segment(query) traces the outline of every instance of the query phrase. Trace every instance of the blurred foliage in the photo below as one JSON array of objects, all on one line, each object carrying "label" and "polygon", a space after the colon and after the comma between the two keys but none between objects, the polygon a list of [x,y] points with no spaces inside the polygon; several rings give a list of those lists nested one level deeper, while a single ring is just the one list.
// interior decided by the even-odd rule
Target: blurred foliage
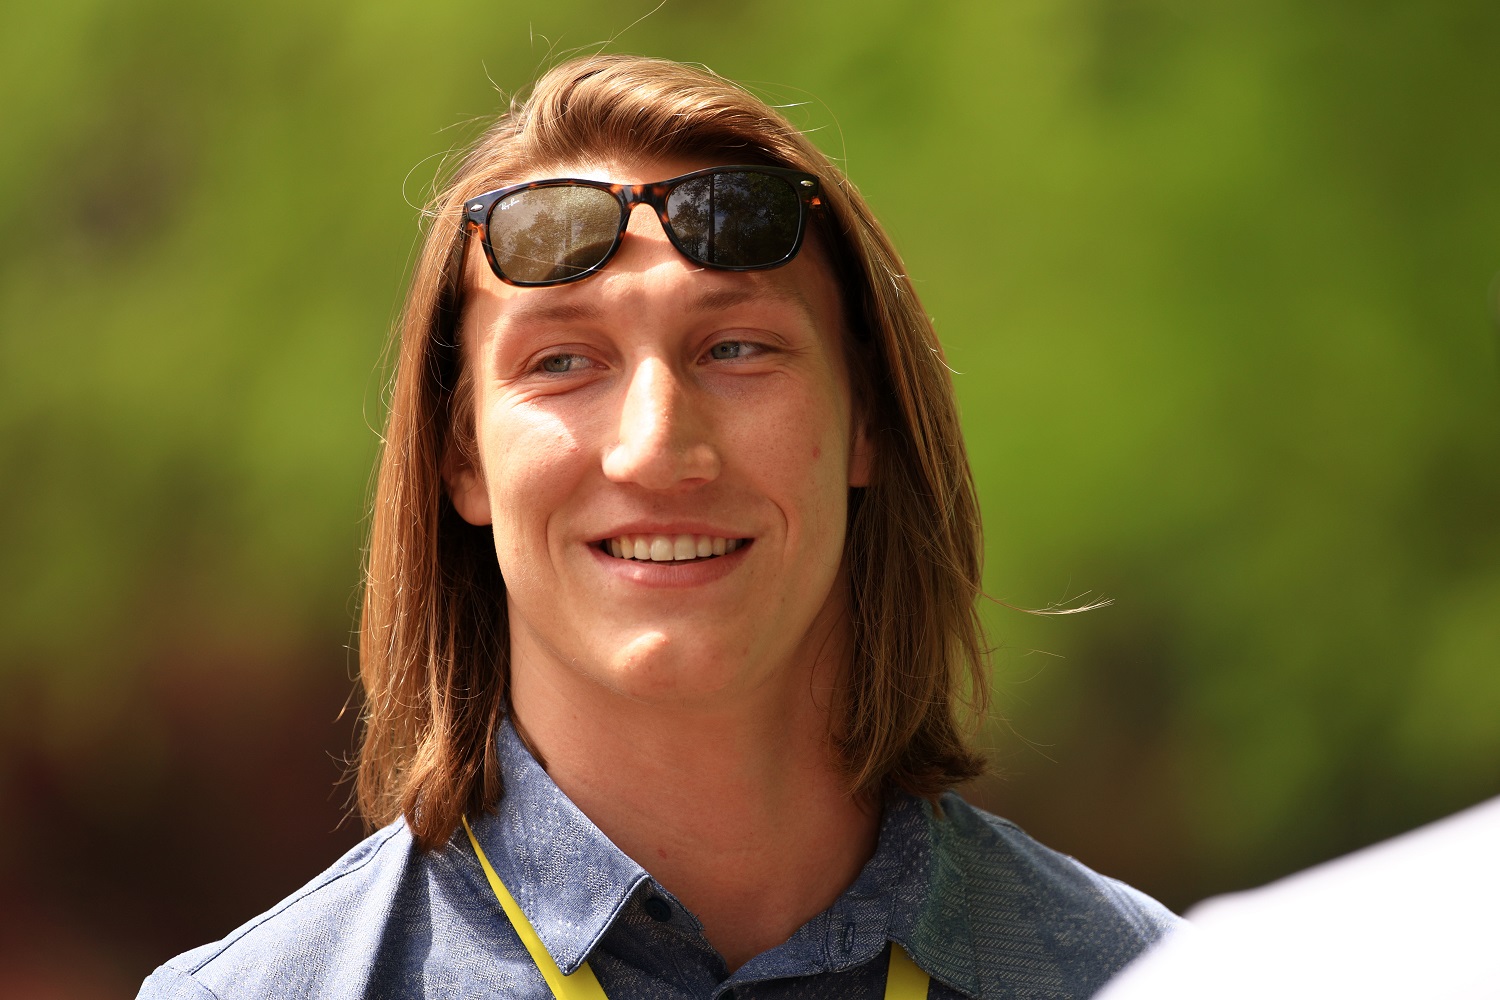
[{"label": "blurred foliage", "polygon": [[[1498,6],[1481,0],[1241,4],[1146,0],[797,4],[562,0],[545,6],[464,2],[205,5],[178,0],[10,5],[0,32],[0,475],[0,697],[20,699],[38,741],[62,748],[151,705],[139,693],[164,660],[181,676],[209,675],[229,652],[267,690],[295,692],[308,662],[345,662],[381,402],[381,353],[416,242],[418,212],[442,158],[551,61],[594,44],[702,62],[784,106],[844,165],[890,229],[949,350],[988,523],[988,587],[997,598],[1030,608],[1102,595],[1116,604],[1084,615],[1038,619],[996,606],[998,754],[1007,777],[980,795],[1045,838],[1180,904],[1326,857],[1500,791],[1500,384],[1495,331],[1500,243]],[[107,768],[167,767],[127,745]]]}]

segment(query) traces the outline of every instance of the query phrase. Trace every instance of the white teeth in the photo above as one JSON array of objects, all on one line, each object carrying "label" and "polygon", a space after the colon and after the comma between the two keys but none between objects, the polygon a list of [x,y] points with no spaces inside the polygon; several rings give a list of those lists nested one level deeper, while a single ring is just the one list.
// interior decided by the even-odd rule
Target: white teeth
[{"label": "white teeth", "polygon": [[616,558],[661,562],[690,560],[722,555],[733,552],[741,545],[740,540],[704,535],[679,534],[675,535],[623,535],[606,539],[603,547]]}]

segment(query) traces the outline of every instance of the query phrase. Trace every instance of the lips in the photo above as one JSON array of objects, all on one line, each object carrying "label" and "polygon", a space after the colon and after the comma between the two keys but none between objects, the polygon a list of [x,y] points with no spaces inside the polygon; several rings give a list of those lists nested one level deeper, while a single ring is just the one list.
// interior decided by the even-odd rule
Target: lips
[{"label": "lips", "polygon": [[618,559],[657,562],[670,562],[708,559],[734,552],[745,542],[740,539],[700,534],[686,534],[631,533],[608,538],[599,543],[603,550]]}]

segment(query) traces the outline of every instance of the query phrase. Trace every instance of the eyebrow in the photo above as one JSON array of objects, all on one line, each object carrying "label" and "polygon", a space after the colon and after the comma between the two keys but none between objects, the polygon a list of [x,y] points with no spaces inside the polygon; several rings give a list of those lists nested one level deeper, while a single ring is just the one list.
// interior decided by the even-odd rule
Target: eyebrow
[{"label": "eyebrow", "polygon": [[769,299],[793,304],[810,314],[812,310],[810,304],[798,288],[781,283],[771,283],[757,281],[713,288],[703,291],[691,300],[689,308],[699,311],[709,311],[728,308],[758,299]]},{"label": "eyebrow", "polygon": [[562,301],[546,297],[528,297],[522,301],[514,304],[504,310],[505,319],[509,322],[519,321],[524,322],[560,323],[590,321],[599,318],[602,313],[598,305],[580,301]]},{"label": "eyebrow", "polygon": [[[708,312],[725,309],[762,299],[791,303],[810,315],[813,308],[799,289],[779,283],[765,283],[757,281],[709,288],[687,299],[681,306],[683,312]],[[550,297],[529,297],[505,309],[506,321],[526,323],[566,323],[596,321],[603,316],[603,310],[595,302],[558,300]]]}]

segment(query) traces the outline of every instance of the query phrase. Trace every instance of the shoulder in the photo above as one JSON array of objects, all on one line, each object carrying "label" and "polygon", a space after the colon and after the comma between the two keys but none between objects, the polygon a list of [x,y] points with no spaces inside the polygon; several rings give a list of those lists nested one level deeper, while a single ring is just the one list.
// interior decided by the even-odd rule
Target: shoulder
[{"label": "shoulder", "polygon": [[1069,914],[1087,915],[1102,922],[1118,926],[1118,932],[1151,944],[1183,921],[1151,897],[1118,880],[1097,873],[1074,858],[1040,844],[1012,822],[971,806],[952,792],[941,799],[943,819],[938,828],[947,827],[945,848],[956,860],[962,857],[973,876],[992,876],[1005,882],[1016,878],[1045,914],[1059,917]]},{"label": "shoulder", "polygon": [[[943,797],[932,824],[935,885],[941,886],[947,918],[927,921],[930,930],[963,940],[973,956],[979,994],[989,995],[988,984],[1029,982],[1039,995],[1090,995],[1118,970],[1181,923],[1180,919],[1152,898],[1032,839],[1015,824],[975,808],[951,792]],[[967,927],[960,932],[952,920],[961,914]]]},{"label": "shoulder", "polygon": [[158,968],[142,985],[139,1000],[170,998],[278,997],[307,995],[360,996],[366,992],[366,980],[379,953],[384,932],[404,886],[410,882],[409,871],[419,857],[405,825],[399,821],[368,837],[308,884],[266,912],[249,921],[219,941],[179,955]]}]

